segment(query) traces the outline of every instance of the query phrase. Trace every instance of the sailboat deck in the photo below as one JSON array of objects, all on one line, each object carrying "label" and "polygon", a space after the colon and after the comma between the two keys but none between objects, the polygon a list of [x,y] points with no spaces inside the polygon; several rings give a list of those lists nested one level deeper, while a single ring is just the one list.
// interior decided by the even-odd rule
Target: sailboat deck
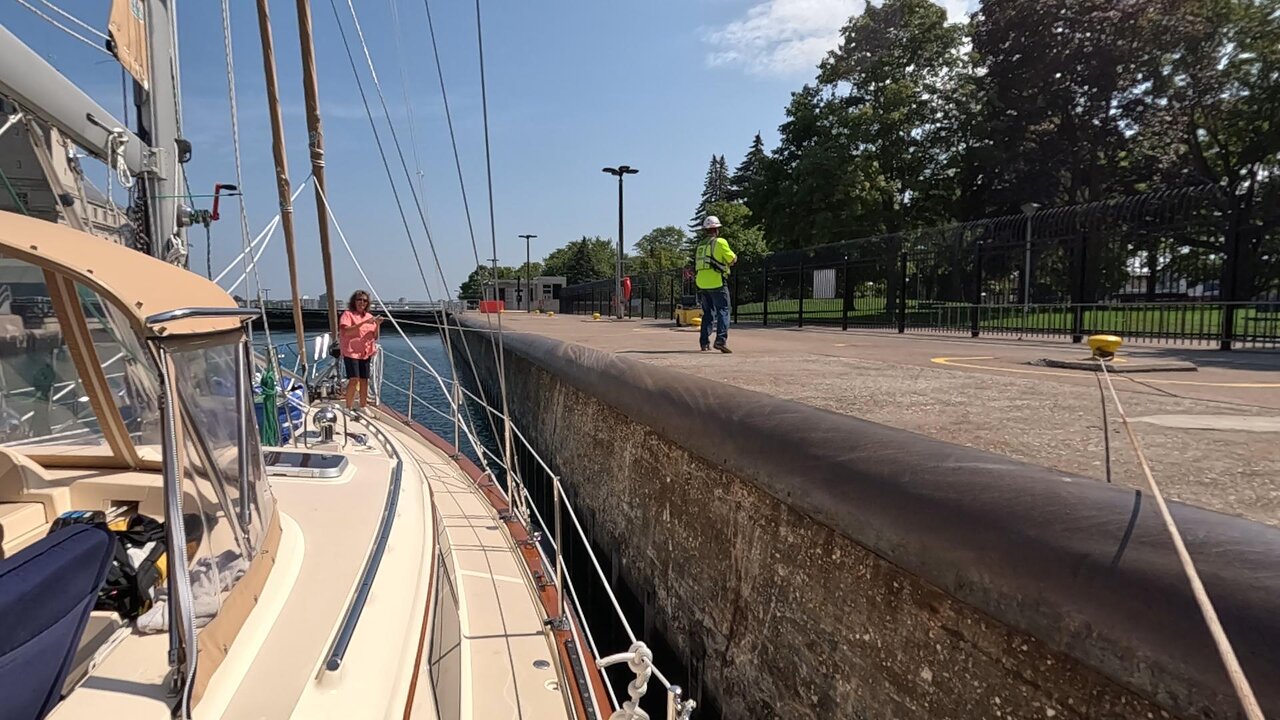
[{"label": "sailboat deck", "polygon": [[[353,421],[349,430],[367,438],[367,445],[325,446],[312,451],[343,452],[349,463],[341,477],[320,479],[272,476],[281,522],[281,537],[275,563],[256,604],[194,710],[194,718],[538,718],[568,718],[542,609],[517,547],[475,484],[446,454],[392,420]],[[54,720],[111,715],[158,719],[169,717],[167,636],[129,634],[104,655],[92,672],[52,713]],[[366,423],[377,422],[404,461],[397,508],[386,549],[341,668],[329,672],[324,666],[375,543],[395,463]]]},{"label": "sailboat deck", "polygon": [[429,485],[435,514],[440,561],[437,571],[432,640],[418,668],[419,686],[409,718],[504,718],[536,720],[572,717],[566,708],[555,667],[555,651],[550,643],[543,614],[525,564],[492,507],[469,478],[445,454],[413,434],[394,427],[395,440],[403,443]]}]

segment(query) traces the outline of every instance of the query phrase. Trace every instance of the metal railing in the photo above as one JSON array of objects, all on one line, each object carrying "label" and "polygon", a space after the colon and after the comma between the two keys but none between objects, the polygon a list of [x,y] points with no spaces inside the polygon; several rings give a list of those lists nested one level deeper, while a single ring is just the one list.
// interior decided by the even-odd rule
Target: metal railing
[{"label": "metal railing", "polygon": [[374,546],[362,571],[355,595],[351,601],[325,663],[326,672],[334,672],[340,669],[365,606],[388,543],[398,504],[404,462],[394,443],[376,424],[368,423],[369,430],[377,436],[382,446],[394,463]]},{"label": "metal railing", "polygon": [[[970,332],[973,336],[1015,334],[1081,339],[1091,332],[1127,332],[1141,342],[1216,345],[1221,348],[1280,348],[1280,213],[1268,207],[1260,224],[1233,225],[1227,208],[1233,200],[1214,186],[1201,186],[1070,206],[776,252],[738,262],[729,278],[733,322],[767,325],[819,325],[917,332]],[[697,294],[690,270],[680,268],[630,274],[632,291],[624,309],[629,317],[670,319],[674,305]],[[561,290],[561,311],[566,314],[608,314],[616,302],[611,279],[572,285]]]},{"label": "metal railing", "polygon": [[[851,262],[748,269],[729,276],[732,322],[765,326],[816,326],[908,332],[969,333],[972,337],[1009,335],[1080,340],[1092,333],[1115,333],[1137,342],[1229,348],[1280,348],[1280,290],[1245,301],[1225,301],[1215,297],[1173,293],[1151,296],[1118,292],[1094,302],[1080,303],[1058,298],[1018,302],[1016,293],[1003,295],[987,285],[979,297],[971,288],[965,293],[938,292],[913,272],[906,259],[899,268],[902,276],[893,284],[868,280]],[[677,303],[692,302],[697,291],[681,270],[633,276],[633,294],[625,309],[628,318],[671,320]],[[564,289],[561,310],[566,314],[608,314],[612,307],[612,283],[594,282]]]},{"label": "metal railing", "polygon": [[[519,519],[529,526],[544,564],[555,568],[554,584],[560,602],[559,617],[549,619],[555,628],[568,630],[576,636],[579,625],[594,656],[614,710],[637,709],[640,696],[634,690],[642,687],[650,672],[666,690],[665,707],[668,719],[687,720],[696,705],[653,664],[651,652],[635,633],[609,578],[596,554],[579,514],[574,509],[559,475],[533,447],[529,439],[513,422],[510,427],[519,447],[545,476],[544,490],[549,490],[550,497],[543,500],[543,510],[551,509],[550,524],[539,507],[539,492],[532,493],[516,468],[509,467],[497,453],[485,446],[473,421],[463,419],[464,414],[471,415],[466,403],[473,403],[492,419],[504,417],[500,411],[456,381],[441,377],[434,369],[383,350],[379,354],[403,364],[408,370],[408,388],[381,378],[381,383],[403,395],[409,410],[406,414],[412,421],[414,408],[422,407],[454,426],[455,448],[462,449],[458,442],[464,436],[484,471],[496,479],[495,466],[506,475],[507,487],[494,483],[516,513],[523,506],[530,515]],[[590,567],[587,575],[597,580],[630,645],[628,652],[602,657],[594,632],[585,615],[585,607],[566,555],[570,546],[564,535],[566,527],[565,516],[578,548],[583,548]],[[415,393],[416,375],[421,372],[428,373],[448,397],[449,411],[443,410]],[[621,703],[605,671],[608,666],[626,662],[636,674],[636,681],[628,685],[629,698]],[[512,492],[522,495],[523,503],[512,502]],[[576,609],[577,625],[570,618],[571,609]],[[642,717],[638,714],[621,717]]]}]

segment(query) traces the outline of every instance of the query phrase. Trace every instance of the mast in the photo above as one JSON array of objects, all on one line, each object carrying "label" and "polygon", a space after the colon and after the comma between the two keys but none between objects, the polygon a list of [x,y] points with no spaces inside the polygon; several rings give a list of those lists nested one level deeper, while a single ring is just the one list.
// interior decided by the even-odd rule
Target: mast
[{"label": "mast", "polygon": [[277,175],[277,182],[281,213],[281,220],[287,257],[292,299],[292,311],[296,334],[298,352],[304,377],[306,373],[307,351],[298,283],[290,184],[288,176],[282,114],[280,106],[268,0],[257,0],[257,7],[270,119],[273,139],[273,152]]},{"label": "mast", "polygon": [[169,238],[176,238],[178,247],[185,247],[185,228],[179,220],[179,198],[185,194],[182,165],[190,156],[189,144],[181,140],[178,95],[180,88],[173,56],[176,50],[172,26],[172,0],[146,0],[146,27],[149,63],[149,88],[145,94],[140,115],[144,131],[143,138],[153,149],[153,172],[145,176],[146,199],[153,256],[170,261],[166,248]]},{"label": "mast", "polygon": [[338,330],[332,261],[330,248],[329,221],[326,202],[327,196],[322,125],[320,112],[311,14],[309,0],[297,0],[296,6],[297,10],[302,70],[312,170],[316,200],[316,207],[326,295],[328,299],[326,310],[331,335],[335,340],[338,336]]}]

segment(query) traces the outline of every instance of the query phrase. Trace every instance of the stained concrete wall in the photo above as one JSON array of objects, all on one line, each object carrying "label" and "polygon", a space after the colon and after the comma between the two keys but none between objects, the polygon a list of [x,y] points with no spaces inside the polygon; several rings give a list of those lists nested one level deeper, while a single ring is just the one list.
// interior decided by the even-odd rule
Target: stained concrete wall
[{"label": "stained concrete wall", "polygon": [[[508,398],[514,418],[562,475],[578,505],[595,517],[596,541],[620,557],[625,581],[655,593],[656,623],[688,663],[703,668],[705,685],[729,718],[1233,718],[1241,715],[1150,499],[1122,489],[537,336],[507,335],[505,341]],[[1273,610],[1280,591],[1280,533],[1264,526],[1189,507],[1173,508],[1267,713],[1280,715],[1280,625]],[[489,333],[467,332],[454,338],[455,353],[477,366],[481,383],[492,393],[498,376]]]}]

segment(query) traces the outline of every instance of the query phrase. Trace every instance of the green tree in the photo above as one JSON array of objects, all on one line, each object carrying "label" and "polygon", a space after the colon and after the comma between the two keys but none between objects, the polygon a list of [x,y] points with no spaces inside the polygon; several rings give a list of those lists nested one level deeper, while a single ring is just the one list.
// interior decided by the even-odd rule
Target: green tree
[{"label": "green tree", "polygon": [[[478,265],[461,285],[458,294],[458,299],[481,299],[483,295],[483,287],[493,282],[493,267],[484,265]],[[516,277],[516,270],[508,266],[498,266],[497,278],[502,279],[511,279]]]},{"label": "green tree", "polygon": [[711,204],[730,200],[731,191],[731,180],[725,159],[721,156],[712,155],[706,176],[700,201],[690,222],[689,227],[696,230],[700,227],[703,220],[709,213],[708,208]]},{"label": "green tree", "polygon": [[522,279],[528,277],[530,278],[537,277],[543,274],[543,263],[538,261],[533,261],[529,263],[522,263],[517,267],[513,269],[513,277]]},{"label": "green tree", "polygon": [[749,208],[753,203],[753,192],[760,182],[764,171],[764,167],[768,157],[761,134],[757,132],[754,137],[752,144],[744,158],[735,170],[730,180],[729,199],[735,201],[745,203]]},{"label": "green tree", "polygon": [[946,11],[932,0],[887,0],[880,5],[870,5],[844,27],[841,45],[821,63],[818,78],[832,103],[840,109],[836,130],[858,150],[850,175],[857,180],[848,188],[871,196],[863,204],[875,207],[875,223],[888,233],[947,221],[948,199],[955,191],[950,185],[949,161],[959,149],[951,146],[954,134],[949,131],[955,123],[948,100],[968,71],[965,25],[947,22]]},{"label": "green tree", "polygon": [[613,277],[615,272],[616,248],[614,242],[606,238],[584,236],[549,254],[545,259],[543,270],[549,276],[564,276],[568,285]]},{"label": "green tree", "polygon": [[1050,205],[1093,202],[1133,190],[1124,184],[1133,155],[1134,120],[1149,99],[1151,66],[1164,64],[1157,47],[1171,30],[1166,21],[1185,16],[1183,0],[1150,0],[1138,3],[1117,3],[1112,0],[985,0],[974,17],[973,46],[984,62],[993,169],[998,174],[993,199],[1001,210],[1013,212],[1028,199]]},{"label": "green tree", "polygon": [[635,244],[636,255],[631,264],[630,270],[638,273],[653,272],[682,267],[686,258],[685,250],[687,243],[687,235],[683,229],[672,225],[655,228],[645,235]]},{"label": "green tree", "polygon": [[[744,204],[728,201],[710,204],[707,214],[716,215],[721,222],[720,236],[726,239],[733,251],[737,254],[739,263],[745,262],[750,263],[758,260],[766,254],[767,250],[764,240],[763,230],[753,222],[751,210]],[[690,238],[685,257],[691,260],[699,243],[704,240],[704,235],[700,232],[696,237]]]},{"label": "green tree", "polygon": [[752,209],[763,227],[771,248],[776,250],[803,247],[857,237],[875,230],[861,225],[861,218],[870,215],[872,198],[857,189],[861,180],[854,148],[842,139],[839,130],[841,110],[825,100],[824,92],[815,85],[807,85],[793,94],[786,112],[787,118],[780,128],[780,142],[765,165]]},{"label": "green tree", "polygon": [[793,94],[780,134],[779,146],[759,171],[749,204],[774,249],[798,248],[943,223],[950,220],[960,189],[962,159],[968,158],[968,140],[954,96],[972,100],[973,93],[959,92],[975,77],[970,56],[965,50],[966,30],[963,24],[947,22],[945,10],[929,0],[887,0],[850,19],[842,31],[842,42],[820,65],[816,82]]},{"label": "green tree", "polygon": [[[1227,232],[1221,241],[1214,232],[1179,239],[1192,247],[1177,254],[1161,253],[1171,264],[1210,266],[1203,260],[1227,254],[1241,259],[1237,262],[1224,262],[1221,280],[1224,297],[1245,301],[1280,284],[1280,185],[1274,180],[1280,171],[1280,73],[1280,0],[1193,0],[1183,4],[1176,20],[1164,18],[1150,35],[1159,43],[1152,55],[1151,74],[1143,78],[1155,97],[1141,108],[1140,132],[1156,161],[1157,182],[1213,183],[1222,189]],[[1147,247],[1149,259],[1158,256]]]},{"label": "green tree", "polygon": [[741,204],[729,202],[721,202],[711,206],[710,211],[720,219],[722,224],[721,234],[729,241],[731,248],[739,257],[739,261],[751,262],[759,259],[767,253],[767,249],[762,228],[754,220],[750,208]]}]

